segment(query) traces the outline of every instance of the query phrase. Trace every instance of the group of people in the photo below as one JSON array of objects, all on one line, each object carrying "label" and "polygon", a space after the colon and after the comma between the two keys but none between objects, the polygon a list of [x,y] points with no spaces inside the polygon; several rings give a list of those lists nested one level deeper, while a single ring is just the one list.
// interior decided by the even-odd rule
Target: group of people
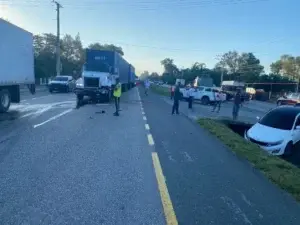
[{"label": "group of people", "polygon": [[[182,95],[180,91],[180,83],[178,83],[174,86],[171,86],[171,99],[173,99],[172,116],[176,111],[176,114],[179,114],[179,102],[181,99]],[[233,101],[233,105],[232,114],[233,120],[236,120],[238,117],[239,111],[242,104],[243,100],[242,94],[240,89],[238,89],[237,92],[234,97]],[[222,101],[224,100],[220,92],[216,91],[212,93],[214,93],[215,100],[213,105],[212,112],[216,112],[219,113],[221,108]],[[195,90],[192,86],[188,89],[187,93],[188,109],[192,109],[194,97],[193,92],[194,94]]]}]

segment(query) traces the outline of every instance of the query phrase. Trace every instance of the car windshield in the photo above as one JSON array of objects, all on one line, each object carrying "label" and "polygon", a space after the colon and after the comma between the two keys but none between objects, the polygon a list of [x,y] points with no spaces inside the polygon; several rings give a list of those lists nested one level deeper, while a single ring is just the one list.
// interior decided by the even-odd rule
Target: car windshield
[{"label": "car windshield", "polygon": [[300,111],[298,108],[298,110],[294,108],[288,109],[283,108],[279,108],[274,110],[273,110],[266,114],[259,122],[261,124],[270,127],[278,129],[287,130],[291,130],[292,128],[296,117]]},{"label": "car windshield", "polygon": [[68,81],[68,77],[65,77],[59,76],[57,77],[56,77],[52,80],[57,81]]}]

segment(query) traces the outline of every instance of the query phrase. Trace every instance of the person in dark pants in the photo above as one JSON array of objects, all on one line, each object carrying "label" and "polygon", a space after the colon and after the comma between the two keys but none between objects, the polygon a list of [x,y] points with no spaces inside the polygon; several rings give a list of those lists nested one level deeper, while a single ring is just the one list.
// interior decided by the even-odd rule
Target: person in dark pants
[{"label": "person in dark pants", "polygon": [[176,114],[179,114],[179,103],[181,96],[181,94],[179,88],[180,84],[178,83],[175,89],[174,94],[174,98],[172,110],[172,116],[175,112],[176,110]]},{"label": "person in dark pants", "polygon": [[120,99],[122,91],[121,90],[121,85],[118,77],[116,80],[116,83],[113,94],[115,100],[115,104],[116,112],[114,114],[115,116],[119,116],[119,113]]},{"label": "person in dark pants", "polygon": [[188,108],[191,109],[192,109],[194,94],[195,90],[191,85],[191,87],[188,91]]},{"label": "person in dark pants", "polygon": [[239,88],[234,98],[233,106],[233,110],[232,114],[233,116],[233,120],[236,120],[238,116],[241,103],[242,103],[241,91]]}]

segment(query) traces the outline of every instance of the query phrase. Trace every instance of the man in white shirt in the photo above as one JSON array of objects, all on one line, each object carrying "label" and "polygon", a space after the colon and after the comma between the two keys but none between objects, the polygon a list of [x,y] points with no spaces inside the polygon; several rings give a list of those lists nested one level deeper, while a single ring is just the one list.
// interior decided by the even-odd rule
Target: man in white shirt
[{"label": "man in white shirt", "polygon": [[145,87],[145,94],[148,95],[148,92],[150,85],[149,79],[146,79],[144,83]]}]

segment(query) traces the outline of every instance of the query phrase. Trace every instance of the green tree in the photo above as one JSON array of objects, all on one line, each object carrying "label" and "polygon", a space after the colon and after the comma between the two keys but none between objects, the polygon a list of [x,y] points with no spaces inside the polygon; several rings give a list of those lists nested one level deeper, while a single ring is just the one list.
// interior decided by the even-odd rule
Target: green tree
[{"label": "green tree", "polygon": [[244,53],[240,54],[236,51],[230,51],[222,55],[220,61],[216,64],[215,69],[217,71],[222,71],[222,68],[227,74],[231,74],[233,79],[236,80],[240,79],[247,82],[250,82],[256,79],[263,72],[264,68],[261,64],[260,66],[260,60],[255,57],[253,53]]},{"label": "green tree", "polygon": [[89,49],[104,50],[112,51],[116,51],[117,52],[123,56],[124,56],[124,53],[121,47],[110,44],[105,44],[103,45],[97,42],[95,43],[93,43],[88,46]]}]

